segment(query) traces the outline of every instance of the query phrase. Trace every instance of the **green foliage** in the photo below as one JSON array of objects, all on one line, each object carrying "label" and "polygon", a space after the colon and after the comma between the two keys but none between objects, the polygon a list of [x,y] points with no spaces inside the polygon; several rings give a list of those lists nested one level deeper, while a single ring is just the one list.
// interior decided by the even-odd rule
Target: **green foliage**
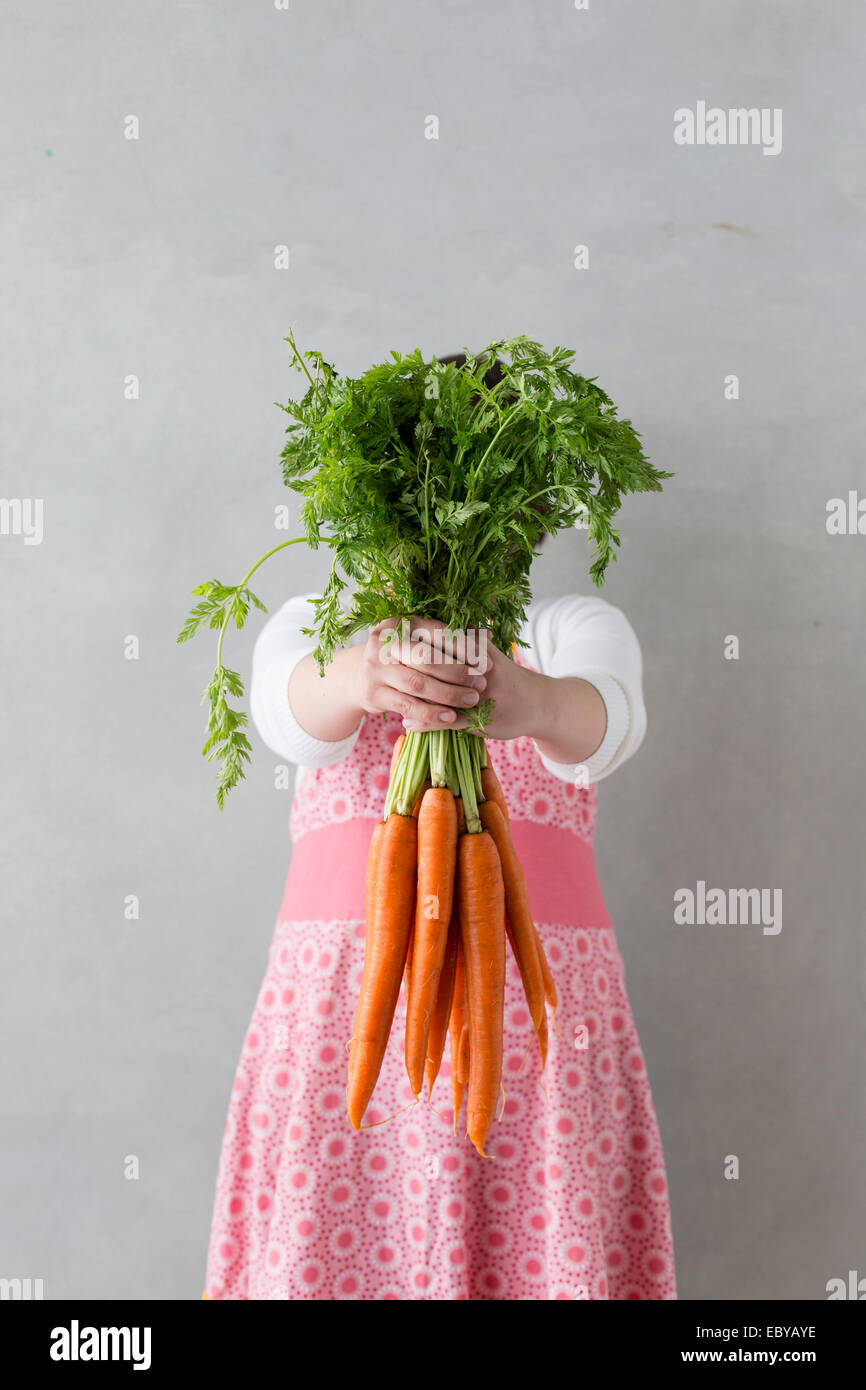
[{"label": "green foliage", "polygon": [[253,605],[265,613],[267,607],[249,589],[239,586],[227,586],[214,579],[197,586],[192,592],[194,596],[203,596],[201,600],[190,612],[177,638],[178,642],[188,641],[204,623],[212,629],[220,629],[233,620],[237,629],[243,628],[249,609]]},{"label": "green foliage", "polygon": [[[460,365],[425,361],[418,350],[372,366],[358,378],[340,376],[318,351],[300,352],[290,332],[291,364],[307,378],[304,396],[279,407],[291,418],[281,459],[284,483],[302,498],[303,535],[269,550],[234,588],[211,580],[192,591],[198,599],[177,639],[185,642],[204,626],[220,630],[216,670],[203,696],[210,704],[205,756],[221,760],[216,798],[221,808],[250,756],[246,714],[229,706],[227,697],[243,697],[241,677],[222,666],[222,641],[230,621],[241,629],[252,605],[265,609],[245,583],[267,557],[291,544],[329,545],[334,561],[310,629],[320,672],[353,633],[388,618],[432,617],[457,630],[486,627],[495,645],[508,652],[517,641],[530,597],[529,574],[535,545],[544,531],[554,534],[581,521],[595,553],[589,573],[599,587],[621,541],[612,521],[626,493],[661,490],[662,480],[673,475],[654,468],[644,456],[638,434],[596,382],[572,371],[573,351],[558,346],[549,353],[525,335],[489,345]],[[502,381],[489,388],[483,378],[497,358],[503,367]],[[471,714],[470,724],[483,729],[492,702],[486,701]]]},{"label": "green foliage", "polygon": [[[425,362],[419,350],[373,366],[358,378],[342,377],[315,352],[304,356],[316,368],[315,380],[290,336],[294,365],[305,372],[310,386],[302,398],[282,407],[292,419],[282,457],[283,481],[303,498],[303,525],[311,545],[328,539],[335,561],[309,633],[317,638],[320,670],[352,633],[388,617],[434,616],[453,628],[488,627],[495,645],[508,651],[518,638],[530,594],[529,575],[535,544],[543,531],[555,533],[583,519],[595,554],[589,573],[599,586],[621,540],[612,520],[626,492],[659,491],[666,474],[649,464],[630,421],[618,418],[612,399],[594,382],[572,371],[573,352],[559,346],[548,352],[524,335],[488,346],[461,365]],[[503,380],[489,388],[483,377],[497,357],[503,365]],[[348,612],[341,595],[349,583],[353,586]]]},{"label": "green foliage", "polygon": [[177,638],[178,642],[187,642],[203,625],[220,632],[216,667],[201,699],[208,704],[207,739],[201,751],[208,761],[219,758],[216,796],[219,808],[223,809],[228,792],[245,774],[244,764],[249,761],[252,749],[245,732],[248,721],[246,713],[229,706],[227,697],[243,698],[244,689],[241,675],[223,666],[221,658],[223,636],[228,624],[233,621],[237,630],[243,627],[251,606],[267,612],[265,604],[244,585],[226,586],[215,580],[208,580],[191,591],[200,600],[190,612]]},{"label": "green foliage", "polygon": [[250,760],[251,746],[245,732],[248,720],[244,712],[230,707],[227,701],[227,694],[240,699],[243,695],[243,681],[238,673],[218,665],[203,694],[203,700],[209,703],[208,736],[202,750],[208,761],[219,758],[216,796],[219,809],[223,809],[228,792],[245,774],[244,764]]}]

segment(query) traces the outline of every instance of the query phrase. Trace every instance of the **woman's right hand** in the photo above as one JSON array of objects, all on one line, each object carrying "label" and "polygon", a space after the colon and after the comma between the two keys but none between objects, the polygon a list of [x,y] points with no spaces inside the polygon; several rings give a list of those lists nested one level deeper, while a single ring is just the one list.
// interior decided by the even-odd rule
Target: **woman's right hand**
[{"label": "woman's right hand", "polygon": [[[387,711],[399,713],[405,726],[414,730],[459,729],[467,726],[465,712],[478,704],[487,686],[485,673],[489,666],[485,644],[467,642],[463,648],[448,637],[444,624],[429,618],[412,618],[404,623],[399,633],[395,619],[386,619],[373,628],[356,661],[349,695],[357,707],[368,713]],[[465,655],[466,661],[456,661],[455,655]]]}]

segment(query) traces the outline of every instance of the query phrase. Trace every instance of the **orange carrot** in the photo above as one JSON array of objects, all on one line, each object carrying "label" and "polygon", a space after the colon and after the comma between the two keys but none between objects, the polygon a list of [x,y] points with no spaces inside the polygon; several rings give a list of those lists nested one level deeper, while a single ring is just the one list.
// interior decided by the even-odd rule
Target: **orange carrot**
[{"label": "orange carrot", "polygon": [[458,896],[465,967],[465,982],[469,1029],[469,1085],[467,1107],[467,1133],[479,1153],[484,1157],[484,1142],[495,1114],[501,1087],[505,974],[505,896],[502,870],[495,840],[488,830],[461,837],[458,850]]},{"label": "orange carrot", "polygon": [[[488,754],[488,764],[482,772],[482,788],[486,798],[499,804],[510,830],[510,819],[504,793]],[[557,992],[547,959],[536,928],[533,922],[533,928],[544,984],[546,1003],[555,1011],[558,1004]]]},{"label": "orange carrot", "polygon": [[[549,1036],[546,1014],[541,1024],[536,1030],[542,1057],[542,1071],[544,1068],[544,1062],[547,1055]],[[518,970],[519,966],[518,952],[513,933],[510,921],[506,912],[505,922],[506,936],[515,960],[518,960]],[[535,940],[541,957],[541,947],[536,931]],[[551,978],[551,986],[555,999],[555,992]],[[524,985],[524,993],[527,998],[527,1004],[529,1001]],[[547,1002],[550,1002],[548,998],[545,989],[545,998]],[[543,965],[547,965],[546,958]],[[543,970],[542,972],[542,978],[544,978]],[[532,929],[535,931],[534,924]],[[555,1003],[552,1007],[556,1008]]]},{"label": "orange carrot", "polygon": [[488,755],[488,762],[486,767],[482,770],[481,777],[482,788],[485,799],[496,802],[500,807],[507,824],[509,820],[509,814],[504,792]]},{"label": "orange carrot", "polygon": [[539,1039],[543,1071],[547,1055],[547,1031],[544,982],[539,957],[537,940],[529,904],[524,875],[512,843],[508,826],[499,806],[492,799],[480,803],[479,814],[483,824],[495,842],[502,868],[505,896],[505,906],[511,930],[512,943],[533,1023]]},{"label": "orange carrot", "polygon": [[389,773],[389,782],[393,777],[394,773],[405,739],[405,734],[400,734],[394,745]]},{"label": "orange carrot", "polygon": [[[468,1077],[468,1016],[466,1011],[465,976],[462,942],[458,933],[457,959],[455,966],[455,999],[452,1020],[454,1031],[451,1037],[452,1071],[452,1096],[454,1103],[454,1123],[456,1136],[456,1125]],[[462,797],[456,796],[455,801],[457,810],[458,838],[466,834],[466,816]],[[455,890],[454,914],[459,914],[459,906]],[[448,1026],[451,1034],[452,1024]]]},{"label": "orange carrot", "polygon": [[428,1100],[432,1099],[432,1089],[439,1072],[452,1010],[458,949],[460,936],[459,915],[456,904],[452,905],[451,917],[447,937],[445,955],[440,976],[435,1006],[429,1031],[425,1064],[425,1076],[428,1092]]},{"label": "orange carrot", "polygon": [[546,1003],[554,1010],[554,1024],[555,1022],[555,1012],[558,1005],[557,993],[554,981],[537,929],[533,923],[537,948],[544,985]]},{"label": "orange carrot", "polygon": [[378,1079],[390,1032],[406,959],[415,901],[417,848],[417,821],[412,817],[392,813],[385,824],[381,839],[372,905],[372,920],[368,927],[363,977],[356,1013],[347,1098],[347,1113],[352,1125],[358,1130]]},{"label": "orange carrot", "polygon": [[[365,947],[365,967],[372,934],[372,927],[379,859],[382,840],[385,830],[385,821],[378,821],[374,827],[369,848],[366,869],[366,924]],[[350,1043],[348,1071],[350,1078],[356,1054]]]},{"label": "orange carrot", "polygon": [[368,929],[371,925],[375,898],[374,892],[377,879],[378,864],[382,840],[385,830],[385,821],[378,821],[374,827],[369,847],[366,871],[366,921]]},{"label": "orange carrot", "polygon": [[463,1024],[460,1034],[458,1052],[458,1078],[462,1085],[468,1084],[469,1076],[469,1035],[468,1014],[467,1010],[466,1020]]},{"label": "orange carrot", "polygon": [[[410,985],[415,932],[415,926],[413,918],[408,947],[404,972],[404,985],[407,1002],[410,994]],[[424,784],[413,806],[412,815],[417,822],[425,791],[430,787],[429,779]]]},{"label": "orange carrot", "polygon": [[410,930],[403,976],[404,989],[407,1003],[410,995],[411,981],[412,953],[413,952],[415,928],[413,920]]},{"label": "orange carrot", "polygon": [[458,933],[453,997],[449,1022],[449,1031],[451,1058],[451,1077],[455,1136],[457,1131],[457,1121],[462,1104],[468,1073],[462,1076],[460,1067],[461,1053],[461,1041],[468,1032],[467,1025],[465,985],[465,967],[462,943],[462,936]]},{"label": "orange carrot", "polygon": [[417,821],[424,796],[426,792],[431,786],[429,779],[424,782],[413,806],[412,815]]},{"label": "orange carrot", "polygon": [[445,953],[452,907],[457,843],[457,816],[453,795],[447,787],[430,788],[424,794],[418,818],[417,854],[418,876],[410,988],[407,1006],[406,1044],[406,1067],[413,1093],[418,1098],[422,1088],[428,1040]]}]

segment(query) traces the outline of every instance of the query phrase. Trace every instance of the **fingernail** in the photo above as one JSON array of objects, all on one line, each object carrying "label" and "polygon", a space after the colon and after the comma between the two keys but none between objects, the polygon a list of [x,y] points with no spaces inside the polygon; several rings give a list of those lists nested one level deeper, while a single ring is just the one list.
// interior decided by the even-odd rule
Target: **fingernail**
[{"label": "fingernail", "polygon": [[444,722],[450,722],[452,721],[457,717],[453,711],[444,711],[440,713],[440,720]]},{"label": "fingernail", "polygon": [[487,682],[485,676],[477,676],[473,678],[473,684],[476,689],[483,691],[486,687]]},{"label": "fingernail", "polygon": [[477,691],[468,691],[463,694],[463,701],[464,705],[471,705],[477,702],[479,697]]}]

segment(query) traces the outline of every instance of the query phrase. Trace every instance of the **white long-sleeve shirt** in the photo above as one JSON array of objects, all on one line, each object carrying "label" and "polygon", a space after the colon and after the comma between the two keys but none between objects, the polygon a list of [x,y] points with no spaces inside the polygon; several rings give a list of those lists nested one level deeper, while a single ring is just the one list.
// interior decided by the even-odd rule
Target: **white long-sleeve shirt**
[{"label": "white long-sleeve shirt", "polygon": [[[548,677],[581,677],[596,687],[605,703],[608,724],[602,744],[583,764],[592,783],[609,775],[637,750],[645,735],[646,717],[642,691],[642,658],[638,640],[624,613],[598,596],[570,595],[531,603],[521,635],[529,647],[519,649],[521,657]],[[352,750],[364,721],[346,739],[325,742],[308,734],[297,721],[288,702],[288,682],[296,664],[315,649],[315,641],[302,633],[303,626],[312,626],[314,611],[309,600],[320,596],[308,593],[291,598],[266,622],[255,644],[250,692],[252,721],[265,744],[282,758],[303,767],[326,767],[343,759]],[[574,781],[575,764],[558,764],[539,753],[546,770],[565,781]],[[368,634],[364,629],[350,638],[350,646],[366,641]]]}]

